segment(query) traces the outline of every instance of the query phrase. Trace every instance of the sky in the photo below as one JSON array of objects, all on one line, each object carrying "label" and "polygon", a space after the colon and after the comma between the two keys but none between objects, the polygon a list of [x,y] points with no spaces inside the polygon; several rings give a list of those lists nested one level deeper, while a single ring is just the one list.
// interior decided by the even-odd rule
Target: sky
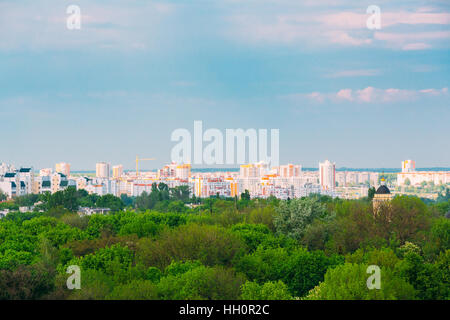
[{"label": "sky", "polygon": [[[204,128],[231,129],[279,129],[280,163],[293,163],[316,168],[320,160],[330,159],[339,167],[369,168],[400,167],[402,159],[414,159],[417,167],[450,166],[450,2],[446,0],[427,1],[275,0],[191,0],[187,1],[101,0],[0,0],[0,162],[37,168],[54,167],[55,162],[70,162],[73,170],[95,170],[95,162],[105,161],[132,169],[136,155],[157,160],[140,164],[142,169],[155,169],[170,161],[171,149],[177,144],[170,139],[173,130],[184,127],[193,133],[194,120],[202,120]],[[78,5],[81,12],[81,29],[67,29],[67,7]],[[372,15],[366,11],[371,4],[380,7],[381,29],[369,29],[366,22]]]}]

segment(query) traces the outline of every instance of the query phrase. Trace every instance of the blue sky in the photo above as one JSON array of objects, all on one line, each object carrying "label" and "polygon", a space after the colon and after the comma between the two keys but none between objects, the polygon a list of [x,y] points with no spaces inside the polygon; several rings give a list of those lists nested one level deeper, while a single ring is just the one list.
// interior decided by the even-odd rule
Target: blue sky
[{"label": "blue sky", "polygon": [[[96,161],[106,161],[133,169],[135,155],[158,158],[155,162],[143,164],[143,168],[155,168],[170,161],[170,150],[176,144],[170,141],[171,132],[179,127],[193,130],[193,120],[202,120],[204,128],[280,129],[280,163],[296,163],[315,168],[320,160],[331,159],[339,167],[399,167],[403,159],[415,159],[418,167],[450,166],[450,4],[446,1],[411,1],[289,0],[153,1],[76,0],[72,1],[28,0],[20,1],[0,0],[0,109],[1,127],[0,160],[21,166],[50,167],[61,161],[70,162],[74,170],[94,170]],[[80,30],[68,30],[66,8],[72,4],[79,5],[82,14]],[[381,30],[368,30],[366,7],[374,4],[381,8]]]}]

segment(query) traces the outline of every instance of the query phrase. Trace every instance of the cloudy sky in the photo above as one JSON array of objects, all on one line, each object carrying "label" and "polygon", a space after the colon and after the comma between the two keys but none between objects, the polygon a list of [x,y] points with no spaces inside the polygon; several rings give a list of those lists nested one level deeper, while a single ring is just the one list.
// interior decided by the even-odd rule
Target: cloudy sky
[{"label": "cloudy sky", "polygon": [[[193,120],[202,120],[204,128],[280,129],[280,163],[297,163],[307,167],[317,167],[320,160],[331,159],[339,167],[399,167],[403,159],[415,159],[418,167],[450,166],[450,3],[446,0],[427,1],[281,0],[192,0],[188,1],[98,0],[0,0],[0,161],[38,168],[53,166],[55,162],[70,162],[74,170],[94,170],[96,161],[106,161],[133,169],[135,155],[158,158],[155,162],[143,164],[143,168],[155,168],[170,161],[170,152],[175,143],[170,141],[170,135],[177,127],[193,131]],[[81,9],[81,30],[67,29],[67,8],[74,3]],[[365,11],[370,4],[381,8],[381,29],[368,30],[366,22],[370,15]]]}]

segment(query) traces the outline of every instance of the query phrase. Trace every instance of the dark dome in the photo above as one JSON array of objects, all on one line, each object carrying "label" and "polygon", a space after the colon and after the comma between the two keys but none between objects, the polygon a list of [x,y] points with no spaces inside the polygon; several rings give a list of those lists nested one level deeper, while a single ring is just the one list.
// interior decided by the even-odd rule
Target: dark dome
[{"label": "dark dome", "polygon": [[382,185],[377,189],[376,194],[390,194],[390,190],[384,185]]}]

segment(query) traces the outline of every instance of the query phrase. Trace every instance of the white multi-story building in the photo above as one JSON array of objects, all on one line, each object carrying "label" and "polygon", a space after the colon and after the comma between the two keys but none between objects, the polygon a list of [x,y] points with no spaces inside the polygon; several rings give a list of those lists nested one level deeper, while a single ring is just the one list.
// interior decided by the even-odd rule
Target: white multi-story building
[{"label": "white multi-story building", "polygon": [[366,185],[377,186],[378,182],[379,172],[367,172],[345,171],[338,171],[335,173],[336,177],[336,182],[339,187],[353,187],[361,185]]},{"label": "white multi-story building", "polygon": [[276,172],[280,177],[287,178],[296,177],[300,177],[301,173],[301,166],[299,165],[288,164],[286,165],[279,165],[281,166],[275,168]]},{"label": "white multi-story building", "polygon": [[176,178],[180,179],[187,180],[190,178],[191,174],[191,165],[189,164],[181,164],[176,166],[175,173]]},{"label": "white multi-story building", "polygon": [[117,179],[123,176],[123,165],[116,165],[112,167],[112,175],[113,179]]},{"label": "white multi-story building", "polygon": [[62,162],[55,164],[55,172],[57,173],[61,173],[68,177],[69,175],[70,177],[70,164],[68,163]]},{"label": "white multi-story building", "polygon": [[319,164],[319,173],[320,185],[323,190],[334,190],[336,185],[335,182],[336,182],[335,177],[335,163],[331,163],[328,159],[324,162]]},{"label": "white multi-story building", "polygon": [[34,177],[34,172],[32,167],[30,168],[21,168],[12,172],[7,172],[0,176],[0,189],[10,198],[24,195],[33,193]]},{"label": "white multi-story building", "polygon": [[51,186],[51,192],[52,194],[65,189],[69,186],[69,181],[66,175],[57,171],[50,176]]},{"label": "white multi-story building", "polygon": [[4,193],[10,198],[20,195],[20,185],[19,181],[18,176],[15,172],[7,172],[2,176],[0,178],[0,190]]},{"label": "white multi-story building", "polygon": [[415,171],[415,161],[411,160],[405,160],[403,161],[402,162],[402,173],[416,172]]},{"label": "white multi-story building", "polygon": [[96,164],[96,177],[99,178],[109,179],[110,175],[110,164],[105,162],[100,162]]},{"label": "white multi-story building", "polygon": [[23,184],[25,189],[24,194],[31,194],[33,190],[34,174],[33,167],[28,167],[30,168],[21,168],[17,171],[19,180],[22,186]]},{"label": "white multi-story building", "polygon": [[400,186],[410,185],[415,186],[420,186],[423,182],[436,184],[434,185],[450,184],[450,171],[416,171],[415,166],[415,161],[411,160],[406,160],[402,162],[402,172],[397,174],[397,185]]},{"label": "white multi-story building", "polygon": [[263,162],[257,162],[259,163],[241,165],[240,168],[240,178],[258,178],[268,173],[269,169],[269,167],[267,163]]}]

